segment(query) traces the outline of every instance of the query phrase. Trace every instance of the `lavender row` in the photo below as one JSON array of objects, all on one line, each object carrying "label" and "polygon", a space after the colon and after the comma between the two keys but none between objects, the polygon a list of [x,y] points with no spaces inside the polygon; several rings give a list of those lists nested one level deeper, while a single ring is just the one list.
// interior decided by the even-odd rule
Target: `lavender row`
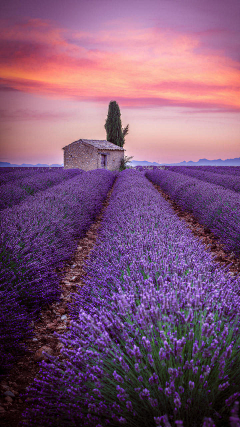
[{"label": "lavender row", "polygon": [[0,167],[0,175],[4,174],[5,173],[12,172],[13,170],[13,168],[11,167]]},{"label": "lavender row", "polygon": [[72,178],[78,174],[82,173],[83,171],[79,169],[73,169],[65,170],[62,168],[57,171],[47,169],[46,171],[42,172],[35,173],[32,175],[17,179],[6,184],[0,185],[0,210],[13,206],[21,202],[39,191],[42,191],[60,183],[62,181]]},{"label": "lavender row", "polygon": [[53,166],[19,166],[17,167],[13,166],[11,167],[0,167],[0,175],[11,172],[11,173],[15,172],[24,171],[32,171],[34,170],[38,172],[40,171],[44,171],[42,172],[53,170],[58,171],[64,168],[61,166],[57,167]]},{"label": "lavender row", "polygon": [[230,413],[230,407],[240,395],[239,324],[240,299],[238,292],[240,280],[231,278],[228,273],[212,262],[211,254],[205,250],[158,192],[144,176],[136,171],[127,170],[120,173],[104,216],[96,245],[86,266],[85,285],[74,298],[74,302],[70,307],[73,320],[66,336],[58,336],[63,345],[63,360],[49,356],[49,363],[43,362],[39,376],[29,390],[32,405],[23,414],[28,426],[97,427],[126,425],[151,427],[163,425],[168,415],[170,422],[187,427],[214,426],[203,417],[213,418],[217,426],[223,426]]},{"label": "lavender row", "polygon": [[224,175],[231,175],[236,177],[240,177],[240,166],[196,166],[192,167],[178,166],[166,166],[166,169],[175,171],[180,172],[183,167],[186,168],[193,170],[203,171]]},{"label": "lavender row", "polygon": [[203,166],[203,170],[225,175],[225,174],[230,175],[236,176],[240,177],[240,166],[227,166],[229,167],[221,166],[212,166],[206,167],[208,166]]},{"label": "lavender row", "polygon": [[233,252],[238,257],[240,253],[240,196],[232,191],[224,189],[219,186],[205,182],[199,180],[185,175],[170,171],[155,170],[146,172],[146,177],[154,183],[159,185],[165,192],[169,194],[176,203],[184,209],[194,214],[199,223],[207,227],[224,246],[227,251]]},{"label": "lavender row", "polygon": [[[2,374],[9,369],[11,359],[15,360],[22,344],[17,340],[27,335],[27,326],[38,313],[42,305],[47,304],[58,298],[60,294],[59,281],[61,276],[55,269],[62,266],[64,261],[68,260],[75,251],[77,244],[77,239],[82,238],[98,213],[115,178],[113,173],[103,170],[96,170],[79,175],[43,192],[39,193],[20,205],[3,210],[0,215],[0,234],[1,238],[0,267],[1,271],[0,280],[1,313],[0,320],[0,352],[2,356]],[[9,312],[9,300],[11,300],[11,309]],[[7,324],[7,333],[5,330]]]},{"label": "lavender row", "polygon": [[0,185],[2,185],[7,184],[7,183],[16,181],[23,178],[32,176],[40,172],[44,173],[44,170],[40,170],[33,168],[29,169],[19,170],[14,170],[8,173],[1,174],[0,177]]},{"label": "lavender row", "polygon": [[206,170],[197,169],[188,167],[172,167],[168,170],[182,174],[199,179],[199,180],[211,183],[218,185],[235,192],[240,193],[240,176],[235,176],[231,175],[221,174],[211,172],[207,172]]}]

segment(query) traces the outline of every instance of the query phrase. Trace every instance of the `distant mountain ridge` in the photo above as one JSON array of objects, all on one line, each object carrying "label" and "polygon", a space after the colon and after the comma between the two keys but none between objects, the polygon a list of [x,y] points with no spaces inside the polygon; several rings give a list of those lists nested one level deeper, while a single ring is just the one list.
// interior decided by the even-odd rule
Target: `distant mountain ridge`
[{"label": "distant mountain ridge", "polygon": [[187,162],[185,161],[178,163],[174,163],[170,164],[164,163],[160,164],[155,162],[141,161],[132,160],[130,164],[131,164],[132,167],[139,166],[164,166],[162,165],[169,166],[240,166],[240,156],[239,158],[229,159],[224,160],[218,159],[216,160],[200,159],[196,162],[190,161]]},{"label": "distant mountain ridge", "polygon": [[[171,166],[196,166],[200,165],[205,166],[240,166],[240,156],[239,158],[229,159],[224,160],[218,159],[216,160],[200,159],[196,162],[190,161],[187,162],[185,161],[178,163],[173,163],[169,164],[165,163],[160,164],[156,162],[142,161],[133,160],[129,163],[132,167],[139,166],[164,166],[162,165]],[[52,165],[44,164],[25,164],[25,163],[20,165],[18,164],[12,164],[8,162],[0,162],[0,167],[63,167],[63,164],[50,164]]]},{"label": "distant mountain ridge", "polygon": [[0,162],[0,167],[63,167],[63,164],[54,164],[50,165],[46,164],[35,164],[37,165],[29,164],[25,164],[25,163],[20,165],[16,164],[12,164],[8,162]]}]

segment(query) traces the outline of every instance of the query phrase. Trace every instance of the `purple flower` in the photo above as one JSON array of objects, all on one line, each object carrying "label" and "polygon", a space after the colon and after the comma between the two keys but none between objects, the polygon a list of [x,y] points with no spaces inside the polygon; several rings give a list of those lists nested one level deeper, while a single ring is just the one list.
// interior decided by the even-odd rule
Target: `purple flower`
[{"label": "purple flower", "polygon": [[229,387],[230,385],[228,381],[224,383],[219,385],[218,389],[221,391],[222,391]]},{"label": "purple flower", "polygon": [[154,360],[151,354],[149,352],[147,356],[148,358],[149,363],[153,368],[154,364]]},{"label": "purple flower", "polygon": [[235,402],[238,397],[240,397],[240,392],[236,392],[227,399],[225,401],[226,406],[230,406]]},{"label": "purple flower", "polygon": [[175,407],[179,409],[181,406],[181,401],[180,397],[176,392],[176,398],[175,396],[174,401]]},{"label": "purple flower", "polygon": [[228,346],[224,353],[225,360],[226,359],[227,359],[231,356],[232,352],[233,345],[232,344]]},{"label": "purple flower", "polygon": [[192,390],[193,390],[195,385],[194,382],[190,381],[189,382],[189,389]]},{"label": "purple flower", "polygon": [[207,348],[203,350],[202,356],[203,358],[207,358],[211,357],[211,350],[208,348]]},{"label": "purple flower", "polygon": [[116,371],[114,371],[113,374],[114,379],[118,382],[124,383],[124,379],[119,375],[118,375]]},{"label": "purple flower", "polygon": [[196,340],[193,345],[192,355],[195,356],[195,354],[197,354],[199,350],[198,343]]},{"label": "purple flower", "polygon": [[149,401],[152,407],[157,407],[158,405],[158,400],[157,399],[149,398]]},{"label": "purple flower", "polygon": [[210,373],[211,369],[209,366],[210,365],[203,365],[201,371],[202,373],[203,371],[204,376],[206,376]]},{"label": "purple flower", "polygon": [[142,400],[144,400],[150,397],[150,393],[148,389],[146,389],[146,388],[141,391],[139,395]]},{"label": "purple flower", "polygon": [[182,395],[184,392],[184,388],[181,386],[179,386],[179,391]]},{"label": "purple flower", "polygon": [[165,341],[166,337],[165,333],[163,332],[165,331],[160,331],[159,333],[162,340]]},{"label": "purple flower", "polygon": [[119,357],[119,361],[123,369],[127,372],[129,372],[130,368],[128,364],[126,363],[122,357]]},{"label": "purple flower", "polygon": [[191,328],[191,331],[190,331],[188,336],[190,341],[192,341],[194,337],[194,332]]},{"label": "purple flower", "polygon": [[153,375],[149,378],[149,383],[152,384],[158,384],[159,380],[158,376],[154,371]]},{"label": "purple flower", "polygon": [[171,388],[170,387],[166,387],[164,391],[165,395],[167,396],[171,396],[172,392]]},{"label": "purple flower", "polygon": [[171,427],[171,426],[168,420],[168,416],[166,415],[158,417],[154,417],[154,421],[155,421],[157,427],[161,427],[161,423],[163,422],[165,427]]},{"label": "purple flower", "polygon": [[213,365],[214,365],[214,363],[218,360],[219,354],[219,349],[217,349],[214,354],[211,360],[210,364]]},{"label": "purple flower", "polygon": [[133,351],[132,349],[132,354],[134,355],[137,360],[139,360],[143,357],[141,352],[139,348],[140,347],[137,347],[134,343]]},{"label": "purple flower", "polygon": [[126,422],[127,422],[125,418],[121,417],[118,419],[118,422],[121,424],[126,424]]},{"label": "purple flower", "polygon": [[178,377],[179,375],[179,373],[177,369],[173,368],[168,368],[168,371],[170,375],[170,378],[174,378],[173,379]]},{"label": "purple flower", "polygon": [[132,401],[131,403],[131,401],[127,401],[126,404],[127,409],[131,412],[133,411]]},{"label": "purple flower", "polygon": [[93,389],[94,395],[95,393],[98,397],[102,397],[102,395],[99,389]]},{"label": "purple flower", "polygon": [[135,370],[139,373],[140,372],[139,363],[135,363],[134,368],[135,366]]},{"label": "purple flower", "polygon": [[149,340],[144,336],[142,338],[143,344],[145,348],[148,352],[151,352],[151,344]]},{"label": "purple flower", "polygon": [[224,342],[228,334],[228,329],[229,331],[228,325],[225,325],[224,328],[223,333],[222,331],[221,338],[223,342]]},{"label": "purple flower", "polygon": [[239,402],[237,401],[235,401],[234,406],[231,411],[231,415],[229,421],[230,419],[231,427],[239,427],[240,425],[240,420],[238,415],[239,411]]},{"label": "purple flower", "polygon": [[186,320],[186,323],[190,323],[193,319],[194,317],[192,308],[190,308],[188,316]]},{"label": "purple flower", "polygon": [[202,427],[215,427],[214,420],[213,422],[212,418],[206,418],[205,416],[204,421],[204,422]]},{"label": "purple flower", "polygon": [[167,341],[164,341],[164,345],[167,353],[170,353],[171,351],[171,349]]},{"label": "purple flower", "polygon": [[159,355],[160,360],[164,360],[166,357],[166,353],[164,349],[162,348],[160,348]]},{"label": "purple flower", "polygon": [[117,396],[120,401],[125,401],[127,397],[127,395],[125,389],[121,388],[118,384],[116,387],[116,389],[119,393],[118,392]]}]

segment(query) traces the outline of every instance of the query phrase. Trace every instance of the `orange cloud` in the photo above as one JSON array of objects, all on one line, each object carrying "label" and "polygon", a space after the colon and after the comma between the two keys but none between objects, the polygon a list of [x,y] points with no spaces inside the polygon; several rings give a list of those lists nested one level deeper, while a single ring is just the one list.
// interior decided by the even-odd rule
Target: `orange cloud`
[{"label": "orange cloud", "polygon": [[4,85],[17,90],[54,97],[100,101],[107,98],[120,98],[125,100],[125,105],[141,106],[143,101],[146,105],[180,105],[201,108],[220,108],[236,110],[240,108],[238,63],[217,53],[198,52],[199,40],[196,34],[191,36],[171,31],[161,31],[155,28],[141,29],[130,28],[123,31],[104,30],[97,33],[73,32],[67,29],[58,28],[50,22],[37,19],[33,19],[10,26],[4,21],[0,35],[0,74]]}]

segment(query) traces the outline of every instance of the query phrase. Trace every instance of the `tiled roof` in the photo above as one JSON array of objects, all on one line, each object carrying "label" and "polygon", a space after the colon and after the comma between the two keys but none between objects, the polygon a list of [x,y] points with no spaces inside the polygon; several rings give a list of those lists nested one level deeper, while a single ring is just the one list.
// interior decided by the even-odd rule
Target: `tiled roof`
[{"label": "tiled roof", "polygon": [[[82,141],[82,142],[95,147],[98,149],[117,150],[124,150],[123,148],[112,143],[106,140],[94,140],[80,139],[77,141],[75,141],[69,145],[80,142]],[[62,148],[64,149],[69,146],[66,146]]]}]

